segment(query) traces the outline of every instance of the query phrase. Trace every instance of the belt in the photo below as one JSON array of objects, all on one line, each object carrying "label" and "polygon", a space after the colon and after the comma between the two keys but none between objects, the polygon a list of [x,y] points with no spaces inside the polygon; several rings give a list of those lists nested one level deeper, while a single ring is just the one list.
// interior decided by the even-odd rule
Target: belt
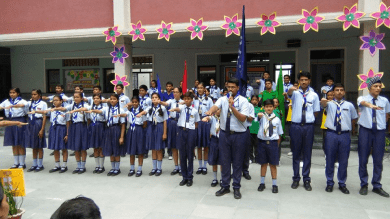
[{"label": "belt", "polygon": [[169,118],[175,121],[178,121],[179,118],[175,117],[177,118],[171,118],[173,117]]},{"label": "belt", "polygon": [[327,131],[335,133],[339,135],[342,134],[348,133],[351,131],[339,131],[339,132],[329,129],[327,129]]},{"label": "belt", "polygon": [[298,123],[292,122],[292,124],[301,125],[301,126],[308,125],[314,125],[314,123]]},{"label": "belt", "polygon": [[279,140],[265,140],[259,139],[261,143],[262,142],[266,142],[264,143],[269,144],[273,142],[277,142]]},{"label": "belt", "polygon": [[[228,134],[239,134],[244,133],[247,131],[241,132],[231,131],[230,130]],[[227,131],[220,129],[224,132],[225,132]]]},{"label": "belt", "polygon": [[191,129],[179,126],[179,129],[185,131],[194,130],[196,129]]},{"label": "belt", "polygon": [[211,139],[212,138],[218,139],[219,138],[213,135],[211,135]]},{"label": "belt", "polygon": [[119,126],[119,124],[112,124],[107,127]]},{"label": "belt", "polygon": [[[35,120],[43,120],[43,118],[35,118]],[[30,120],[32,120],[31,117]]]}]

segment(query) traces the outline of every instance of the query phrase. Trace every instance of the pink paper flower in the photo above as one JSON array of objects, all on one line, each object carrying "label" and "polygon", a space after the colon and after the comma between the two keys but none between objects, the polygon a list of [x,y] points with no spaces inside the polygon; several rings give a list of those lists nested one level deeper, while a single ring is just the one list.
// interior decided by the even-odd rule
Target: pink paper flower
[{"label": "pink paper flower", "polygon": [[159,33],[158,38],[159,39],[165,38],[168,42],[169,40],[171,35],[175,33],[175,31],[171,29],[172,27],[172,22],[167,24],[163,21],[161,23],[161,27],[155,30]]},{"label": "pink paper flower", "polygon": [[337,20],[341,22],[345,22],[343,24],[343,30],[346,31],[351,25],[357,28],[360,28],[360,24],[359,19],[365,16],[365,13],[363,12],[358,12],[357,9],[357,3],[356,3],[349,9],[348,7],[344,6],[344,14],[340,16],[336,17],[336,21]]},{"label": "pink paper flower", "polygon": [[385,24],[386,27],[390,28],[390,6],[388,7],[384,4],[386,3],[381,2],[380,5],[380,10],[379,12],[375,12],[370,15],[372,18],[376,19],[376,28],[380,27],[383,24]]},{"label": "pink paper flower", "polygon": [[121,84],[125,87],[130,85],[130,83],[126,81],[127,77],[126,75],[122,77],[118,76],[120,75],[115,74],[115,80],[111,80],[110,83],[114,85],[114,93],[116,90],[116,85]]},{"label": "pink paper flower", "polygon": [[221,28],[226,30],[225,36],[227,37],[231,35],[233,33],[238,36],[240,36],[240,32],[239,29],[242,25],[242,23],[237,21],[238,19],[238,13],[231,18],[227,16],[224,16],[225,23],[221,26]]},{"label": "pink paper flower", "polygon": [[372,57],[373,56],[374,56],[377,50],[384,50],[386,49],[384,44],[381,42],[383,39],[385,35],[384,33],[376,34],[374,30],[371,30],[369,34],[369,36],[361,36],[360,38],[363,42],[363,43],[360,48],[360,50],[363,50],[368,49]]},{"label": "pink paper flower", "polygon": [[193,20],[195,19],[190,19],[191,26],[189,26],[186,28],[190,33],[191,31],[191,40],[195,39],[197,36],[199,40],[202,40],[203,38],[203,31],[204,31],[209,27],[205,25],[203,25],[203,18],[201,18],[197,21]]},{"label": "pink paper flower", "polygon": [[128,34],[132,36],[132,42],[137,41],[135,40],[140,39],[144,41],[145,41],[145,38],[144,33],[148,31],[146,30],[148,29],[142,28],[142,24],[141,21],[138,21],[137,24],[135,24],[131,23],[132,29]]},{"label": "pink paper flower", "polygon": [[[371,67],[367,74],[360,74],[356,76],[363,82],[359,87],[359,90],[363,90],[368,88],[368,84],[371,79],[376,76],[382,78],[383,74],[383,72],[379,72],[375,74],[373,69]],[[384,88],[384,84],[382,82],[382,88]]]},{"label": "pink paper flower", "polygon": [[275,27],[277,27],[281,25],[281,23],[275,20],[276,16],[276,11],[269,16],[269,17],[264,14],[261,15],[262,19],[263,20],[258,21],[256,24],[262,27],[261,30],[261,35],[263,35],[267,32],[269,31],[270,33],[275,34],[276,32]]},{"label": "pink paper flower", "polygon": [[122,33],[118,31],[116,30],[118,30],[118,26],[113,26],[115,27],[109,28],[105,31],[104,30],[103,34],[106,35],[106,40],[105,40],[106,42],[111,41],[115,46],[116,42],[116,37],[119,37]]},{"label": "pink paper flower", "polygon": [[303,28],[303,32],[305,33],[311,29],[317,32],[318,32],[319,26],[318,28],[318,23],[324,20],[325,18],[321,16],[317,16],[318,11],[318,7],[316,7],[310,12],[306,11],[308,10],[302,9],[302,15],[305,17],[300,19],[296,22],[299,24],[304,25]]},{"label": "pink paper flower", "polygon": [[116,63],[119,59],[119,61],[122,65],[124,63],[124,59],[129,57],[129,55],[128,54],[123,51],[125,51],[125,47],[123,46],[119,48],[118,47],[114,47],[115,50],[109,54],[113,57],[112,63]]}]

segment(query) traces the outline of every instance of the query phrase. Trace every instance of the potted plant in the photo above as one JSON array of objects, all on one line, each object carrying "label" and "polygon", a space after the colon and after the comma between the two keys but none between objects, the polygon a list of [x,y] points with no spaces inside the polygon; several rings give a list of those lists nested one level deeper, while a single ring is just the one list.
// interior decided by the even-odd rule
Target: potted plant
[{"label": "potted plant", "polygon": [[4,182],[2,178],[0,178],[0,185],[2,187],[6,197],[8,205],[9,205],[9,212],[8,219],[21,219],[23,214],[25,213],[25,210],[21,208],[20,208],[23,202],[22,203],[22,200],[20,204],[18,204],[14,196],[15,190],[13,190],[8,186],[3,186],[3,184],[1,182]]}]

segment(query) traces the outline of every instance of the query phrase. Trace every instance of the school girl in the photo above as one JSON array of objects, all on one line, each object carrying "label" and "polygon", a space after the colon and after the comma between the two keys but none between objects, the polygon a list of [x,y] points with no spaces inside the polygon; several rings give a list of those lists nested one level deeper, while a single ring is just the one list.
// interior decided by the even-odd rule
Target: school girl
[{"label": "school girl", "polygon": [[93,96],[93,102],[86,113],[90,113],[89,114],[90,123],[88,127],[89,131],[89,147],[94,149],[95,169],[92,173],[97,173],[99,174],[105,172],[104,163],[105,158],[103,154],[103,149],[106,125],[105,113],[108,108],[103,105],[100,93],[95,93]]},{"label": "school girl", "polygon": [[151,82],[151,86],[149,90],[147,90],[148,95],[151,99],[153,93],[158,93],[157,82],[156,80],[152,80]]},{"label": "school girl", "polygon": [[[3,146],[12,146],[14,158],[14,164],[11,169],[17,168],[21,168],[26,169],[25,160],[26,152],[23,146],[24,134],[26,126],[10,126],[5,128],[4,141]],[[20,88],[11,88],[9,91],[10,98],[3,101],[0,105],[0,110],[5,110],[5,115],[8,120],[18,122],[26,123],[26,119],[25,117],[26,113],[24,108],[27,103],[24,99],[21,98],[20,93]]]},{"label": "school girl", "polygon": [[[181,174],[181,169],[178,163],[178,151],[177,136],[179,132],[178,123],[179,118],[180,116],[180,112],[170,112],[169,115],[168,126],[167,130],[168,136],[168,149],[171,149],[173,157],[175,168],[171,173],[171,175]],[[165,102],[161,102],[161,104],[171,109],[179,107],[180,103],[183,103],[183,100],[181,100],[182,91],[180,87],[176,87],[173,89],[174,99],[169,100]]]},{"label": "school girl", "polygon": [[[29,113],[34,114],[45,114],[50,116],[50,120],[51,124],[49,132],[48,143],[48,149],[53,150],[55,159],[55,167],[49,171],[51,173],[59,171],[59,173],[63,173],[68,170],[67,166],[68,154],[67,146],[68,132],[68,126],[67,122],[68,120],[69,114],[66,114],[66,108],[63,107],[63,98],[59,95],[55,95],[52,99],[53,107],[46,110],[45,111],[41,110],[34,110]],[[63,166],[60,165],[60,151],[62,151],[63,159]]]},{"label": "school girl", "polygon": [[125,125],[125,118],[118,116],[122,113],[127,111],[121,108],[119,102],[119,94],[112,94],[110,97],[110,102],[109,106],[106,111],[106,115],[105,116],[107,120],[107,128],[105,132],[105,142],[103,148],[103,156],[110,156],[110,159],[112,168],[106,176],[115,176],[121,173],[120,168],[120,157],[125,154],[126,150],[124,145]]},{"label": "school girl", "polygon": [[73,174],[81,174],[86,172],[85,164],[86,164],[87,153],[86,151],[88,148],[88,139],[87,120],[87,116],[85,112],[88,110],[88,105],[82,97],[82,93],[74,93],[73,100],[74,98],[74,102],[66,107],[69,115],[68,122],[68,149],[75,151],[75,155],[77,163],[77,168],[73,172]]},{"label": "school girl", "polygon": [[192,107],[193,97],[193,93],[187,92],[183,97],[185,105],[181,105],[177,107],[170,110],[172,112],[180,112],[179,122],[178,120],[179,132],[178,143],[180,144],[179,148],[180,154],[180,162],[182,173],[183,178],[179,185],[182,186],[187,185],[188,187],[192,186],[193,182],[193,163],[194,151],[195,143],[197,135],[196,129],[200,120],[198,110]]},{"label": "school girl", "polygon": [[[207,171],[208,153],[210,141],[210,123],[206,122],[200,121],[199,126],[197,130],[197,141],[196,146],[198,147],[197,151],[198,157],[199,167],[196,174],[201,174],[206,175]],[[201,119],[208,115],[204,114],[213,106],[213,102],[211,98],[206,97],[205,92],[205,86],[202,81],[198,86],[198,97],[194,99],[193,104],[194,102],[194,107],[198,112]]]},{"label": "school girl", "polygon": [[38,89],[34,89],[31,93],[31,100],[26,104],[26,108],[29,112],[29,125],[27,126],[25,132],[24,147],[33,149],[33,163],[32,167],[27,172],[39,172],[44,169],[43,162],[43,148],[46,148],[45,126],[46,122],[46,114],[40,114],[30,113],[31,112],[36,110],[40,110],[44,111],[47,110],[47,105],[42,99],[42,92]]}]

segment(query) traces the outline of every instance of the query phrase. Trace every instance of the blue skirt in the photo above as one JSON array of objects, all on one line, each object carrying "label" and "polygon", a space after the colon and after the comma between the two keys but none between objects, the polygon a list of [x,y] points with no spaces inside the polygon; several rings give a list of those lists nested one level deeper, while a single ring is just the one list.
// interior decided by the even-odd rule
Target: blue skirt
[{"label": "blue skirt", "polygon": [[127,150],[127,154],[134,155],[144,154],[145,153],[144,140],[144,130],[142,125],[136,125],[134,130],[129,130],[126,136],[126,142]]},{"label": "blue skirt", "polygon": [[147,122],[147,126],[144,130],[144,139],[145,145],[144,147],[145,153],[148,153],[151,144],[152,122],[148,121]]},{"label": "blue skirt", "polygon": [[197,142],[196,146],[201,147],[209,147],[210,143],[210,130],[211,124],[207,122],[199,121],[198,124],[198,131]]},{"label": "blue skirt", "polygon": [[[20,127],[16,126],[9,126],[5,128],[4,141],[3,146],[14,146],[23,145],[25,131],[26,127],[24,126]],[[24,117],[16,117],[12,118],[7,118],[11,121],[17,121],[21,122],[26,123],[26,118]]]},{"label": "blue skirt", "polygon": [[45,130],[43,133],[43,137],[41,138],[40,139],[38,135],[42,127],[42,124],[43,120],[41,119],[36,119],[34,125],[31,119],[29,119],[29,123],[26,128],[25,132],[24,143],[24,147],[26,148],[39,149],[45,148],[47,147],[46,143]]},{"label": "blue skirt", "polygon": [[163,141],[162,136],[164,132],[164,124],[162,121],[161,123],[157,123],[157,125],[152,124],[151,126],[150,124],[150,136],[149,134],[150,141],[149,150],[161,150],[165,148],[166,142],[167,141]]},{"label": "blue skirt", "polygon": [[78,122],[80,123],[74,123],[70,124],[68,132],[68,149],[75,151],[84,151],[88,149],[88,132],[86,124],[82,122]]},{"label": "blue skirt", "polygon": [[67,130],[66,125],[57,125],[53,126],[53,124],[50,128],[49,132],[49,136],[48,141],[49,142],[48,149],[55,150],[62,150],[67,149],[67,145],[64,140],[65,135],[66,137]]},{"label": "blue skirt", "polygon": [[117,157],[118,156],[125,155],[126,147],[125,149],[125,144],[121,145],[119,144],[119,140],[121,133],[121,126],[117,125],[115,126],[111,126],[106,129],[105,134],[105,142],[103,148],[103,155],[106,156],[113,156]]},{"label": "blue skirt", "polygon": [[208,157],[208,161],[209,165],[221,165],[221,163],[219,157],[219,153],[218,138],[214,136],[211,136],[209,152]]},{"label": "blue skirt", "polygon": [[95,123],[91,123],[89,126],[89,148],[102,148],[104,144],[104,136],[105,132],[106,124],[105,122],[99,122]]},{"label": "blue skirt", "polygon": [[169,149],[174,148],[178,148],[177,143],[177,141],[179,133],[179,128],[176,121],[174,119],[170,119],[168,122],[167,139],[168,139],[167,142],[168,145],[167,145]]}]

